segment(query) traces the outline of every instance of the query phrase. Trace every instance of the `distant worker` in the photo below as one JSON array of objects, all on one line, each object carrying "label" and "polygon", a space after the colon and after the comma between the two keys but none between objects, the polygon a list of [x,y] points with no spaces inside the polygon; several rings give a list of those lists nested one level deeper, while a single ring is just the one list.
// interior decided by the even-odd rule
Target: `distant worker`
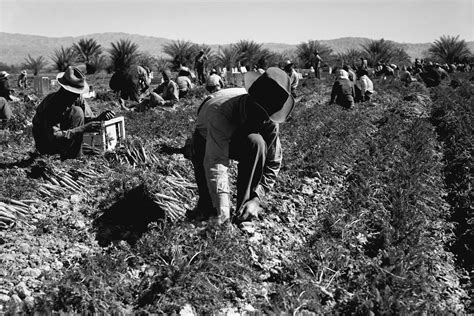
[{"label": "distant worker", "polygon": [[98,117],[94,117],[90,107],[81,95],[87,92],[89,88],[84,75],[77,67],[68,67],[66,71],[57,75],[57,81],[60,86],[59,90],[46,96],[36,109],[36,113],[33,119],[33,135],[35,142],[36,149],[42,154],[60,154],[61,159],[76,158],[82,155],[83,134],[86,132],[96,132],[100,131],[101,125],[101,121],[108,120],[114,117],[114,113],[110,111],[103,112]]},{"label": "distant worker", "polygon": [[296,89],[299,83],[299,80],[298,75],[296,71],[293,66],[293,62],[292,62],[289,60],[287,60],[285,64],[284,70],[288,75],[290,77],[291,89],[291,93],[293,97],[296,97]]},{"label": "distant worker", "polygon": [[354,106],[354,88],[352,84],[349,79],[348,74],[345,70],[338,70],[336,80],[332,88],[331,97],[329,103],[330,105],[335,103],[349,109]]},{"label": "distant worker", "polygon": [[182,98],[186,96],[189,91],[194,87],[190,78],[191,73],[190,73],[189,69],[185,68],[181,68],[178,73],[178,76],[176,80],[176,84],[178,85],[179,91],[179,98]]},{"label": "distant worker", "polygon": [[224,88],[224,83],[222,77],[218,75],[216,70],[212,69],[208,78],[207,77],[206,85],[206,89],[209,93],[213,93],[220,90],[220,89]]},{"label": "distant worker", "polygon": [[360,62],[359,69],[362,70],[367,70],[368,72],[368,63],[367,59],[366,59],[362,57],[360,58]]},{"label": "distant worker", "polygon": [[17,83],[19,88],[24,89],[26,89],[27,85],[27,72],[26,70],[22,70],[18,77]]},{"label": "distant worker", "polygon": [[223,89],[204,102],[199,110],[192,145],[192,159],[199,195],[197,207],[186,214],[188,218],[205,220],[215,218],[216,224],[222,224],[231,218],[231,196],[228,170],[231,158],[238,161],[237,187],[237,202],[235,216],[237,222],[249,221],[257,217],[260,210],[260,204],[264,197],[274,186],[282,161],[282,154],[279,133],[279,124],[285,121],[294,107],[294,101],[292,97],[289,77],[280,68],[270,67],[262,76],[255,72],[250,72],[244,77],[246,89],[240,88]]},{"label": "distant worker", "polygon": [[10,74],[5,71],[1,71],[0,74],[0,97],[2,97],[6,99],[8,101],[13,101],[12,94],[13,90],[10,87],[8,77],[9,75]]},{"label": "distant worker", "polygon": [[206,80],[205,73],[205,64],[208,58],[205,54],[204,50],[200,50],[199,54],[195,57],[195,62],[194,66],[197,73],[198,84],[203,85],[201,84],[205,84]]},{"label": "distant worker", "polygon": [[342,69],[345,70],[348,74],[349,79],[351,82],[353,86],[355,86],[357,78],[357,76],[356,74],[349,65],[344,65]]},{"label": "distant worker", "polygon": [[412,82],[417,81],[416,79],[412,77],[411,72],[410,74],[411,67],[409,67],[403,66],[401,71],[400,72],[399,77],[401,82],[402,82],[407,86]]},{"label": "distant worker", "polygon": [[358,77],[356,81],[355,88],[355,96],[354,101],[357,102],[361,102],[368,101],[372,98],[371,97],[374,92],[374,88],[372,80],[368,77],[368,73],[367,70],[359,70],[357,76]]},{"label": "distant worker", "polygon": [[160,97],[154,102],[158,101],[158,105],[168,106],[172,106],[176,101],[179,101],[179,88],[177,84],[172,80],[172,75],[170,70],[164,70],[162,73],[162,82],[157,88],[152,91]]},{"label": "distant worker", "polygon": [[141,102],[148,92],[151,83],[151,79],[150,77],[151,71],[148,67],[144,67],[137,65],[133,65],[128,69],[124,71],[117,71],[111,78],[109,84],[110,88],[114,91],[119,95],[119,101],[121,106],[124,107],[125,105],[125,101],[128,100],[136,102]]},{"label": "distant worker", "polygon": [[433,87],[437,86],[441,83],[442,79],[442,74],[438,71],[438,67],[437,67],[430,62],[425,66],[423,67],[423,71],[419,74],[423,81],[427,87]]},{"label": "distant worker", "polygon": [[318,79],[320,79],[320,66],[323,61],[321,57],[320,56],[318,51],[315,51],[314,62],[315,77]]}]

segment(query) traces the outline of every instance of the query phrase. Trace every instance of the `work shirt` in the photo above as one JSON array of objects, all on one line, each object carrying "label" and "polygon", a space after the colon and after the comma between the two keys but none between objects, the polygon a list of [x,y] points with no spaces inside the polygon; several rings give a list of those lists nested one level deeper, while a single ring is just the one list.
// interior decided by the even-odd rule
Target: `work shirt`
[{"label": "work shirt", "polygon": [[332,88],[330,104],[335,103],[343,106],[348,107],[352,106],[354,102],[354,90],[352,84],[349,79],[339,79],[335,81],[335,82]]},{"label": "work shirt", "polygon": [[191,89],[192,89],[193,86],[191,81],[189,77],[187,76],[179,76],[176,80],[176,82],[180,91],[187,91]]},{"label": "work shirt", "polygon": [[[45,98],[39,105],[36,110],[36,113],[33,119],[33,128],[42,132],[40,133],[46,133],[52,138],[57,140],[64,139],[70,139],[79,133],[74,128],[66,130],[61,129],[61,123],[64,122],[66,113],[68,108],[65,109],[58,105],[58,101],[57,92],[47,95]],[[84,113],[85,122],[86,121],[94,116],[90,107],[83,97],[79,96],[71,106],[77,106],[81,107]]]},{"label": "work shirt", "polygon": [[295,69],[292,69],[291,74],[289,74],[290,78],[291,88],[293,90],[297,88],[299,81],[298,75]]},{"label": "work shirt", "polygon": [[222,88],[224,85],[222,78],[218,75],[217,74],[213,74],[209,76],[206,83],[206,86],[211,87],[218,87]]},{"label": "work shirt", "polygon": [[360,77],[356,82],[357,87],[359,88],[362,94],[367,93],[365,92],[373,93],[374,91],[373,83],[367,75],[364,75]]},{"label": "work shirt", "polygon": [[172,80],[169,80],[171,81],[161,83],[154,91],[156,93],[161,95],[164,100],[171,101],[179,101],[179,88],[177,84]]},{"label": "work shirt", "polygon": [[[204,162],[204,167],[209,191],[214,207],[220,212],[228,212],[230,209],[228,170],[230,161],[229,152],[230,144],[233,136],[238,130],[248,124],[249,120],[245,112],[245,104],[249,96],[244,88],[231,88],[218,91],[212,95],[215,96],[204,103],[199,112],[197,120],[196,129],[202,137],[206,139],[206,144]],[[280,169],[282,158],[281,144],[277,131],[276,138],[271,142],[271,135],[267,131],[278,130],[278,124],[268,121],[261,125],[259,133],[267,143],[267,153],[264,170],[262,178],[256,188],[254,193],[261,199],[269,192],[274,185]]]},{"label": "work shirt", "polygon": [[12,111],[8,103],[5,98],[1,97],[0,98],[0,129],[2,126],[2,120],[9,120],[12,116]]}]

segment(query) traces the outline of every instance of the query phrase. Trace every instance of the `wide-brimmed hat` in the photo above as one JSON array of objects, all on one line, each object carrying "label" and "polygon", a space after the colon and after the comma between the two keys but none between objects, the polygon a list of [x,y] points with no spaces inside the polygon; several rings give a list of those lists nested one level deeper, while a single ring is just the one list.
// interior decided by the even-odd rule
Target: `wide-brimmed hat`
[{"label": "wide-brimmed hat", "polygon": [[244,76],[244,85],[249,94],[253,99],[266,113],[273,122],[280,123],[284,122],[293,109],[295,104],[293,96],[291,94],[291,85],[289,76],[282,70],[276,67],[270,67],[262,74],[255,72],[247,72]]},{"label": "wide-brimmed hat", "polygon": [[60,86],[64,88],[64,89],[73,93],[79,94],[83,94],[89,92],[89,87],[85,79],[85,75],[76,67],[69,66],[66,71],[58,74],[56,78]]},{"label": "wide-brimmed hat", "polygon": [[10,74],[5,71],[1,71],[0,74],[0,79],[6,78],[8,76],[10,76],[8,75]]},{"label": "wide-brimmed hat", "polygon": [[22,74],[27,75],[27,71],[26,70],[22,70],[21,73]]}]

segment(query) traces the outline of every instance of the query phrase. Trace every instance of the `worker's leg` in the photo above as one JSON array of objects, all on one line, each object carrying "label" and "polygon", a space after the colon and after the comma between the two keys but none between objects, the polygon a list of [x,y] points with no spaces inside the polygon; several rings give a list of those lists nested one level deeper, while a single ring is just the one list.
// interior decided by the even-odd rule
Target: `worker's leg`
[{"label": "worker's leg", "polygon": [[253,133],[239,137],[233,138],[230,147],[230,155],[232,159],[238,160],[237,193],[237,202],[236,209],[238,210],[242,204],[248,200],[261,180],[265,164],[267,149],[266,143],[261,134]]},{"label": "worker's leg", "polygon": [[206,140],[200,135],[198,131],[195,131],[193,137],[193,145],[192,143],[193,150],[192,161],[194,169],[195,177],[198,188],[199,198],[197,208],[192,212],[188,212],[187,215],[190,218],[195,218],[199,216],[209,216],[213,215],[214,209],[212,205],[212,201],[210,196],[208,187],[203,163],[205,154]]},{"label": "worker's leg", "polygon": [[[58,150],[60,154],[62,159],[75,158],[82,156],[82,150],[83,134],[79,133],[68,140],[64,140],[60,142]],[[84,113],[81,107],[77,106],[72,106],[67,112],[63,121],[60,125],[62,130],[66,130],[70,129],[84,125]]]}]

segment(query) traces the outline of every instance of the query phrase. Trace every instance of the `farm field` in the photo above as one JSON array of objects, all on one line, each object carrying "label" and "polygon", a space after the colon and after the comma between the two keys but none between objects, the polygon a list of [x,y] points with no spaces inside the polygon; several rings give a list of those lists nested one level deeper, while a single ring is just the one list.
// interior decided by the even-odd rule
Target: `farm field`
[{"label": "farm field", "polygon": [[[85,154],[81,159],[61,161],[58,157],[29,157],[34,148],[30,125],[37,101],[12,102],[15,116],[9,127],[10,133],[0,138],[0,208],[14,210],[16,220],[0,231],[0,313],[167,313],[364,314],[464,314],[474,312],[472,300],[473,264],[472,166],[473,138],[472,124],[474,87],[469,74],[457,73],[460,86],[453,88],[445,81],[438,87],[428,89],[416,82],[406,87],[396,80],[374,81],[376,92],[371,102],[359,104],[351,111],[328,103],[333,78],[303,80],[298,91],[298,103],[289,121],[282,125],[283,166],[275,188],[265,200],[261,219],[243,229],[231,224],[215,227],[205,222],[189,222],[183,216],[185,210],[193,208],[198,200],[192,164],[177,151],[193,130],[197,107],[206,94],[204,88],[198,88],[173,108],[153,109],[143,113],[120,111],[108,86],[109,74],[88,75],[88,81],[97,93],[97,98],[88,101],[96,114],[108,108],[125,117],[127,138],[115,152],[102,155]],[[235,165],[231,174],[235,178]]]}]

